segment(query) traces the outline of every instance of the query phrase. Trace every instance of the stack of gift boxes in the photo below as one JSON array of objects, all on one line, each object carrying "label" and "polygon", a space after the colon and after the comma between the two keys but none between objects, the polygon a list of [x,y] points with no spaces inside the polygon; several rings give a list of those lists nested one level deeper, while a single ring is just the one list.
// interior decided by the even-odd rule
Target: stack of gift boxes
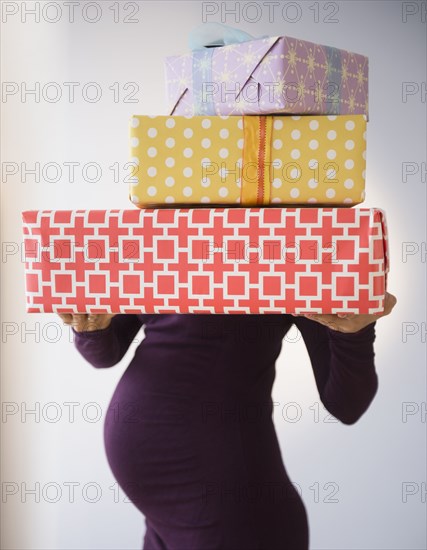
[{"label": "stack of gift boxes", "polygon": [[355,208],[365,199],[366,132],[368,109],[368,59],[361,55],[287,37],[271,37],[215,48],[206,48],[165,59],[169,116],[133,116],[130,123],[130,145],[133,170],[129,193],[134,209],[99,211],[28,211],[23,213],[28,311],[115,313],[375,313],[383,311],[389,265],[385,214],[380,208]]}]

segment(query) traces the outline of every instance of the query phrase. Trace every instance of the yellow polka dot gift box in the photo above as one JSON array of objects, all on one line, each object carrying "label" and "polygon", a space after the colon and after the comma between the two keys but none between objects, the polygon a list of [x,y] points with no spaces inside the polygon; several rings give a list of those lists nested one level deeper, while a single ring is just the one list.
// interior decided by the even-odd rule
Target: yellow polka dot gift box
[{"label": "yellow polka dot gift box", "polygon": [[129,193],[131,202],[141,208],[165,204],[196,204],[258,206],[274,204],[288,205],[351,206],[363,202],[365,197],[366,141],[367,115],[290,116],[254,115],[244,116],[157,116],[135,115],[130,120],[131,177]]}]

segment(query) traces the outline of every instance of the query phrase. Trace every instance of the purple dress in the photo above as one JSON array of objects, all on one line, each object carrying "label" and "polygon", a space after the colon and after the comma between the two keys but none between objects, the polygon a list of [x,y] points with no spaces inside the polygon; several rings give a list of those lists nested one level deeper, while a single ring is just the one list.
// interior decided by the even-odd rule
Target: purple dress
[{"label": "purple dress", "polygon": [[146,531],[143,550],[308,550],[309,533],[306,509],[285,468],[273,422],[271,391],[275,376],[275,362],[281,350],[284,337],[293,324],[297,325],[304,339],[311,361],[320,398],[330,413],[345,424],[354,424],[367,409],[377,392],[378,380],[374,363],[375,322],[356,333],[346,334],[337,332],[306,318],[275,314],[148,314],[134,315],[123,314],[113,317],[108,328],[92,332],[74,333],[77,350],[95,368],[109,368],[121,360],[141,326],[145,324],[145,335],[115,391],[106,415],[104,435],[107,457],[114,476],[124,491],[146,518]]}]

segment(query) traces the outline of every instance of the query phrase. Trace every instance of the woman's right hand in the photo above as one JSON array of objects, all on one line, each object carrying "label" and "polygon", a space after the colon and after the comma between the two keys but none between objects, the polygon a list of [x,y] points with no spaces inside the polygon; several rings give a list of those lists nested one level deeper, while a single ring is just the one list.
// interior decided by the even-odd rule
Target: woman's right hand
[{"label": "woman's right hand", "polygon": [[76,332],[91,332],[108,328],[111,322],[111,319],[117,314],[58,314],[66,325],[72,326]]}]

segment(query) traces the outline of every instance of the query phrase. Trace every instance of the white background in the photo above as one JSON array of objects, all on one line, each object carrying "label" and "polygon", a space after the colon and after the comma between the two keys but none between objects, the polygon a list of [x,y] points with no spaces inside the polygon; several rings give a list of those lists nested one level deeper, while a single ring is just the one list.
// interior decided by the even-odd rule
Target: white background
[{"label": "white background", "polygon": [[[103,445],[103,415],[116,385],[128,362],[136,342],[118,367],[101,371],[93,369],[74,349],[69,332],[55,315],[25,313],[24,270],[20,255],[21,211],[33,209],[129,208],[123,165],[128,159],[128,118],[133,114],[165,114],[163,57],[186,51],[188,31],[201,23],[203,6],[218,12],[204,20],[235,25],[255,36],[284,34],[361,53],[369,57],[370,118],[368,127],[366,207],[383,207],[388,217],[391,263],[389,289],[399,300],[392,315],[378,321],[375,349],[380,388],[374,402],[357,424],[350,426],[328,422],[322,405],[316,418],[319,399],[306,350],[296,330],[290,331],[277,364],[275,420],[285,464],[309,511],[310,549],[362,549],[401,550],[426,548],[426,495],[425,254],[426,182],[420,162],[425,162],[425,85],[426,45],[425,2],[374,1],[318,2],[278,2],[272,22],[266,2],[228,2],[226,8],[236,8],[241,21],[211,1],[114,3],[108,1],[95,3],[101,14],[99,21],[90,24],[97,12],[85,2],[76,2],[74,22],[70,22],[69,9],[60,1],[61,14],[46,2],[39,2],[40,22],[22,10],[34,8],[35,2],[2,2],[2,80],[15,85],[16,93],[2,97],[2,366],[2,549],[141,549],[145,520],[117,487],[106,460]],[[23,174],[21,163],[32,169],[37,161],[42,166],[54,161],[64,169],[62,179],[55,183]],[[56,103],[20,93],[38,83],[41,90],[48,83],[57,82],[63,94]],[[99,101],[91,103],[81,93],[87,82],[98,82],[103,94]],[[95,172],[82,173],[82,167],[92,161],[103,169],[100,182],[89,182]],[[136,104],[125,101],[128,82],[137,82]],[[402,163],[411,162],[418,173],[402,179]],[[74,181],[70,181],[64,162],[79,162]],[[78,82],[74,102],[70,102],[65,82]],[[410,83],[413,94],[402,98],[402,84]],[[117,183],[111,168],[116,162],[121,167]],[[11,176],[5,172],[11,165],[17,162],[18,172]],[[404,258],[401,251],[410,248],[414,253]],[[44,90],[54,98],[54,87]],[[126,15],[137,22],[123,22]],[[114,82],[119,98],[113,95]],[[74,483],[74,499],[69,497]]]}]

